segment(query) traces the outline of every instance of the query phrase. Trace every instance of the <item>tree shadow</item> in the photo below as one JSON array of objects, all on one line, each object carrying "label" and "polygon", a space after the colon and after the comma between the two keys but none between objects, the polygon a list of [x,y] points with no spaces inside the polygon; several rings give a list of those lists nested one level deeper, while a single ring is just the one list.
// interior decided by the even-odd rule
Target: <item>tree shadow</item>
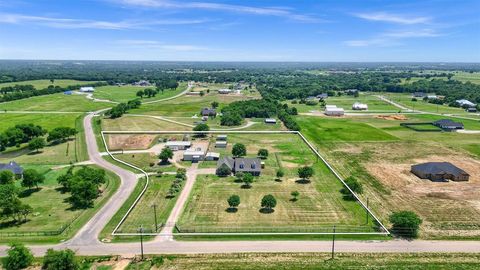
[{"label": "tree shadow", "polygon": [[33,155],[38,155],[43,153],[43,151],[34,151],[30,152],[26,155],[35,156]]},{"label": "tree shadow", "polygon": [[234,207],[229,207],[224,210],[228,213],[234,213],[238,212],[238,208]]},{"label": "tree shadow", "polygon": [[164,161],[166,162],[160,160],[160,162],[158,162],[158,165],[162,166],[163,165],[170,165],[171,163],[171,162],[167,160],[168,161]]},{"label": "tree shadow", "polygon": [[42,188],[38,187],[40,188],[32,188],[24,190],[18,194],[19,198],[23,198],[28,197],[32,194],[40,191]]},{"label": "tree shadow", "polygon": [[0,229],[2,229],[12,227],[17,227],[24,223],[28,222],[28,220],[26,221],[22,219],[23,220],[18,221],[12,220],[0,222]]},{"label": "tree shadow", "polygon": [[283,182],[282,179],[278,178],[277,179],[276,177],[275,182]]},{"label": "tree shadow", "polygon": [[242,183],[244,182],[240,179],[236,179],[235,178],[234,183]]},{"label": "tree shadow", "polygon": [[274,212],[274,209],[272,208],[264,208],[266,207],[262,208],[259,210],[260,213],[265,214],[270,214]]},{"label": "tree shadow", "polygon": [[289,199],[289,201],[294,202],[298,201],[298,198],[293,198]]},{"label": "tree shadow", "polygon": [[62,186],[55,188],[55,191],[59,192],[63,194],[67,193],[68,191],[67,189]]},{"label": "tree shadow", "polygon": [[299,179],[295,181],[296,183],[301,184],[310,184],[311,182],[311,180],[307,179]]},{"label": "tree shadow", "polygon": [[240,186],[242,187],[240,188],[245,189],[250,189],[253,187],[250,185],[244,184]]}]

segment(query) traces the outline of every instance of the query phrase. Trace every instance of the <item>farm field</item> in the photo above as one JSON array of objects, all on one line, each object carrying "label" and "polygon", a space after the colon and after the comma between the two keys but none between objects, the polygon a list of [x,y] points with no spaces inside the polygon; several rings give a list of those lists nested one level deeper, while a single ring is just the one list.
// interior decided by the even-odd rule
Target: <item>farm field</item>
[{"label": "farm field", "polygon": [[36,125],[39,125],[45,129],[50,130],[56,127],[63,126],[70,127],[74,128],[76,119],[82,115],[80,113],[76,114],[51,114],[31,113],[27,114],[17,113],[0,113],[0,121],[2,124],[0,127],[0,132],[2,132],[9,128],[19,124],[27,124],[32,123]]},{"label": "farm field", "polygon": [[161,130],[165,131],[174,130],[182,131],[187,130],[192,130],[192,127],[167,122],[163,120],[152,117],[144,116],[134,116],[126,114],[122,117],[114,119],[105,118],[101,120],[102,130],[107,131],[142,131],[151,130],[156,131]]},{"label": "farm field", "polygon": [[[67,168],[59,169],[54,169],[54,166],[21,164],[25,169],[32,168],[37,170],[45,176],[45,182],[39,185],[40,190],[31,192],[22,192],[20,196],[22,202],[29,204],[33,209],[28,222],[14,226],[9,226],[7,222],[3,220],[0,224],[1,243],[7,243],[16,239],[20,239],[23,241],[41,242],[45,241],[49,242],[53,242],[71,237],[99,208],[113,193],[118,188],[119,180],[117,176],[111,172],[107,172],[106,176],[107,182],[101,188],[103,191],[103,195],[96,199],[94,208],[72,210],[69,203],[65,200],[69,197],[68,193],[63,193],[58,189],[59,185],[56,180],[58,176],[66,172]],[[56,232],[61,231],[59,235],[43,235],[44,232]],[[63,231],[66,226],[70,226],[64,231]],[[20,187],[18,180],[16,184]]]},{"label": "farm field", "polygon": [[221,105],[216,109],[220,111],[222,107],[229,103],[236,101],[249,99],[260,98],[258,92],[252,93],[222,95],[215,92],[205,93],[204,97],[196,96],[183,96],[167,102],[163,103],[144,104],[140,108],[129,111],[132,114],[143,114],[174,117],[191,117],[195,115],[199,115],[202,108],[211,107],[212,102],[216,101]]},{"label": "farm field", "polygon": [[[368,197],[373,211],[381,216],[382,220],[386,220],[391,212],[399,210],[414,210],[424,221],[421,232],[421,237],[429,239],[457,238],[476,239],[480,236],[480,219],[476,218],[480,213],[480,201],[474,195],[480,193],[480,182],[479,176],[480,160],[476,146],[480,140],[480,134],[464,134],[448,132],[417,132],[399,125],[402,121],[388,120],[369,117],[355,117],[356,121],[379,129],[391,136],[395,136],[398,140],[370,141],[366,138],[359,140],[328,140],[311,131],[311,124],[320,126],[325,123],[323,118],[312,119],[308,121],[299,121],[306,136],[314,142],[326,156],[328,161],[345,177],[354,174],[364,186],[364,192],[361,196],[364,200]],[[410,173],[410,166],[419,163],[429,161],[446,161],[451,162],[465,170],[471,175],[470,182],[461,182],[436,183],[420,179]],[[440,116],[422,115],[408,115],[408,122],[424,122]],[[340,123],[349,123],[341,119],[331,119]],[[475,120],[465,125],[479,125]],[[457,213],[453,217],[451,213]]]},{"label": "farm field", "polygon": [[46,88],[51,85],[63,87],[74,85],[87,85],[98,82],[99,81],[84,81],[65,79],[55,79],[53,85],[50,80],[36,80],[24,81],[14,82],[4,83],[0,83],[0,88],[17,85],[32,85],[37,89],[42,89]]},{"label": "farm field", "polygon": [[98,102],[94,102],[88,99],[83,95],[66,95],[62,93],[33,97],[25,99],[2,103],[0,103],[0,111],[48,111],[71,112],[84,112],[95,111],[100,109],[112,107],[112,103]]},{"label": "farm field", "polygon": [[[155,89],[155,86],[144,87],[131,85],[127,85],[125,86],[107,86],[97,87],[93,95],[94,98],[103,99],[119,102],[126,102],[138,98],[136,94],[139,90],[143,90],[148,88]],[[180,93],[186,89],[187,85],[186,83],[180,83],[177,89],[172,90],[168,89],[163,92],[158,93],[155,97],[149,98],[144,97],[142,100],[143,102],[156,100],[171,97],[176,95]]]},{"label": "farm field", "polygon": [[[247,147],[247,157],[256,156],[257,151],[261,148],[269,149],[269,155],[265,161],[265,168],[249,189],[243,188],[241,183],[236,182],[235,177],[220,178],[212,174],[198,176],[192,192],[177,226],[180,232],[243,232],[276,231],[280,232],[311,231],[330,231],[333,225],[337,225],[340,231],[370,231],[374,229],[365,223],[365,210],[356,202],[343,200],[340,191],[342,185],[321,161],[317,160],[312,151],[296,135],[274,134],[262,134],[261,138],[251,135],[228,134],[229,146],[225,149],[214,149],[223,156],[228,155],[234,143],[244,143]],[[277,198],[277,206],[273,213],[267,214],[260,212],[260,201],[263,195],[272,194]],[[295,169],[307,165],[313,166],[315,173],[310,182],[305,183],[299,180]],[[241,202],[237,212],[233,213],[227,211],[228,205],[226,201],[229,196],[235,194],[240,195]],[[285,169],[285,176],[282,181],[276,181],[276,171],[281,168]],[[290,192],[298,190],[300,194],[298,201],[292,202]],[[213,162],[199,164],[203,168],[216,166]]]},{"label": "farm field", "polygon": [[140,225],[142,225],[146,232],[156,232],[155,227],[155,218],[153,206],[155,203],[157,213],[158,231],[160,231],[162,225],[166,222],[171,211],[178,197],[178,196],[172,197],[174,198],[167,197],[168,191],[175,178],[175,175],[165,175],[161,177],[150,177],[150,182],[146,191],[138,203],[129,215],[125,221],[120,227],[118,233],[133,233],[137,232]]}]

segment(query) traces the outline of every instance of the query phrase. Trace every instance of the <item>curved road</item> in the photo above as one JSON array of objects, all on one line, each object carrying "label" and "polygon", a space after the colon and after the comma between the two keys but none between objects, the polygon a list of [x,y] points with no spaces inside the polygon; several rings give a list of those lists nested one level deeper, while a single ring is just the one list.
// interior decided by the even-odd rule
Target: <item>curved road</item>
[{"label": "curved road", "polygon": [[[99,153],[91,121],[94,116],[93,112],[85,117],[84,123],[87,147],[90,160],[102,168],[115,172],[122,179],[119,189],[82,229],[71,239],[63,243],[55,245],[34,245],[30,247],[36,256],[42,256],[48,248],[62,249],[69,248],[76,250],[80,255],[105,255],[109,254],[127,256],[139,254],[140,248],[138,243],[129,243],[107,244],[99,241],[98,236],[100,232],[125,201],[134,188],[137,180],[135,174],[112,164],[104,160]],[[332,249],[330,241],[200,241],[182,242],[173,240],[169,237],[157,237],[154,241],[145,243],[144,248],[146,254],[154,254],[223,253],[248,252],[328,252]],[[337,241],[335,245],[337,252],[469,252],[480,253],[480,241],[418,241],[392,240],[390,241]],[[0,256],[4,256],[6,252],[6,246],[0,246]]]}]

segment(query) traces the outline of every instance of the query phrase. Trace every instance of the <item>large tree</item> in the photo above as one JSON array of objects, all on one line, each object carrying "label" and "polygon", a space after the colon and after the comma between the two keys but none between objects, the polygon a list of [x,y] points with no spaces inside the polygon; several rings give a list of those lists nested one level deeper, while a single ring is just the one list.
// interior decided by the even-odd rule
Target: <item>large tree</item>
[{"label": "large tree", "polygon": [[210,130],[210,127],[205,123],[201,123],[197,125],[193,128],[193,131],[196,131],[195,135],[201,137],[207,136],[206,135],[205,131],[206,132]]},{"label": "large tree", "polygon": [[[345,180],[346,185],[354,192],[358,194],[362,194],[363,192],[363,188],[362,186],[355,177],[351,176],[346,179]],[[355,197],[350,190],[345,187],[344,187],[339,191],[343,194],[343,198],[346,200],[355,200]]]},{"label": "large tree", "polygon": [[305,166],[298,169],[298,176],[302,179],[308,181],[310,180],[308,179],[314,175],[314,171],[312,167],[308,166]]},{"label": "large tree", "polygon": [[267,210],[267,212],[272,212],[274,207],[276,206],[277,202],[274,196],[270,194],[268,194],[263,197],[261,201],[261,207]]},{"label": "large tree", "polygon": [[40,149],[42,149],[46,146],[46,142],[44,138],[40,137],[38,137],[33,139],[29,142],[28,147],[30,150],[35,151],[38,153]]},{"label": "large tree", "polygon": [[239,206],[240,202],[240,197],[237,195],[231,195],[227,200],[227,202],[229,206],[231,209],[235,209]]},{"label": "large tree", "polygon": [[2,170],[4,171],[0,171],[0,184],[9,184],[14,182],[15,176],[11,171],[7,170]]},{"label": "large tree", "polygon": [[77,130],[73,128],[67,127],[57,127],[50,131],[48,137],[47,136],[47,141],[51,142],[52,141],[64,141],[70,137],[75,135],[76,133],[77,135]]},{"label": "large tree", "polygon": [[257,155],[258,157],[262,159],[266,159],[268,157],[269,153],[270,152],[266,149],[259,149]]},{"label": "large tree", "polygon": [[251,173],[247,173],[243,174],[242,182],[243,181],[244,182],[244,186],[248,188],[250,188],[252,183],[253,183],[254,178]]},{"label": "large tree", "polygon": [[169,159],[173,158],[173,152],[170,148],[166,147],[165,148],[164,147],[159,155],[159,159],[160,159],[162,163],[167,163]]},{"label": "large tree", "polygon": [[245,145],[240,143],[235,143],[232,149],[232,155],[238,157],[245,156],[246,154],[246,149]]},{"label": "large tree", "polygon": [[34,169],[26,169],[24,172],[22,181],[21,185],[24,187],[30,188],[30,189],[35,186],[38,190],[38,184],[43,183],[45,179],[44,175],[40,173]]},{"label": "large tree", "polygon": [[7,251],[7,255],[2,261],[2,265],[4,269],[9,270],[15,270],[24,269],[32,265],[34,258],[32,252],[26,247],[20,243],[12,243]]},{"label": "large tree", "polygon": [[69,249],[61,250],[57,251],[52,249],[48,249],[44,257],[42,269],[49,270],[76,270],[81,268],[75,256],[75,252]]},{"label": "large tree", "polygon": [[395,212],[390,215],[389,220],[392,225],[392,232],[400,236],[414,238],[418,236],[418,232],[419,228],[422,223],[422,221],[418,215],[411,211],[401,211],[399,212]]}]

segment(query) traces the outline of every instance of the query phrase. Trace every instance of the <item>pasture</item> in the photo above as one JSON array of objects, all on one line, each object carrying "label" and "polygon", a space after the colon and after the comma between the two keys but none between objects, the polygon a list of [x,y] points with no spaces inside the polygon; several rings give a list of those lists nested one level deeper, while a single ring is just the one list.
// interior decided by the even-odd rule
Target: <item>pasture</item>
[{"label": "pasture", "polygon": [[[180,232],[261,232],[330,231],[333,225],[337,225],[344,231],[372,231],[371,224],[365,224],[365,211],[357,202],[343,200],[340,191],[342,184],[328,169],[324,163],[318,160],[313,153],[301,139],[295,135],[276,134],[248,135],[229,134],[228,139],[230,146],[226,149],[214,149],[223,156],[228,155],[234,143],[244,143],[247,147],[247,157],[255,157],[260,148],[269,149],[269,157],[264,160],[265,166],[260,177],[256,177],[251,188],[242,188],[242,183],[237,182],[234,177],[221,178],[212,174],[198,176],[192,192],[177,225]],[[263,196],[271,193],[277,200],[277,205],[273,213],[262,213],[260,203]],[[297,168],[308,165],[313,166],[315,173],[310,182],[299,181],[297,174]],[[241,202],[237,212],[233,213],[228,210],[227,197],[235,194],[239,195]],[[280,180],[276,179],[276,171],[281,168],[285,171],[285,176]],[[292,201],[291,191],[299,191],[300,195],[298,201]],[[213,161],[205,164],[201,163],[200,167],[215,167]]]},{"label": "pasture", "polygon": [[[455,238],[476,239],[480,236],[479,201],[474,195],[480,191],[480,179],[478,178],[480,165],[480,156],[477,148],[480,134],[466,134],[451,132],[418,132],[399,125],[403,122],[429,122],[443,117],[431,115],[407,115],[408,119],[404,121],[389,120],[370,117],[355,117],[355,124],[365,124],[397,139],[394,140],[372,140],[367,136],[362,138],[357,136],[352,139],[337,140],[328,138],[343,137],[342,129],[330,129],[328,137],[320,132],[311,132],[311,125],[318,126],[325,125],[325,119],[317,117],[306,121],[300,120],[302,131],[308,138],[316,144],[325,155],[327,159],[339,172],[343,176],[355,175],[364,186],[364,193],[360,196],[364,199],[369,198],[371,208],[382,220],[386,220],[391,212],[401,210],[411,210],[420,215],[424,222],[421,229],[421,237],[429,239],[451,239]],[[463,182],[435,183],[428,180],[420,179],[410,173],[410,166],[419,163],[429,161],[446,161],[451,162],[465,170],[472,176],[469,182]],[[353,119],[329,119],[339,125],[350,127]],[[469,128],[477,128],[478,122],[471,120],[465,120],[464,124]],[[365,134],[374,134],[369,131]]]},{"label": "pasture", "polygon": [[[109,100],[119,102],[126,102],[140,97],[135,95],[138,91],[143,90],[148,88],[155,89],[155,86],[144,87],[131,85],[126,85],[124,86],[107,86],[97,87],[93,95],[94,98],[101,99]],[[184,91],[187,86],[186,83],[180,83],[178,87],[174,90],[166,89],[163,93],[161,92],[154,97],[149,98],[145,97],[141,100],[145,102],[166,98],[174,96]]]},{"label": "pasture", "polygon": [[75,85],[87,85],[92,84],[97,82],[99,81],[84,81],[65,79],[55,79],[53,83],[49,80],[34,80],[24,81],[14,82],[4,83],[0,83],[0,88],[17,85],[32,85],[37,89],[42,89],[46,88],[51,85],[56,86],[65,87]]}]

